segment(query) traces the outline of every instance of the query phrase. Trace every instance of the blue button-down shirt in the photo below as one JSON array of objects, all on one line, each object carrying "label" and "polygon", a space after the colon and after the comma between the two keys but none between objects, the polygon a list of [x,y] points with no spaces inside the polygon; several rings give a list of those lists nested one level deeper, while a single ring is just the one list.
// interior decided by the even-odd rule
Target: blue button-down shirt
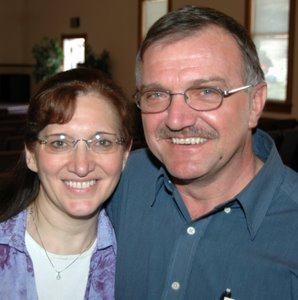
[{"label": "blue button-down shirt", "polygon": [[123,300],[145,299],[156,300],[219,300],[223,292],[228,288],[232,290],[232,298],[236,300],[263,300],[298,299],[298,174],[284,166],[271,138],[263,132],[257,131],[253,138],[255,152],[265,163],[261,170],[239,195],[233,199],[227,199],[226,203],[214,208],[210,213],[196,220],[192,220],[178,192],[167,173],[146,150],[139,150],[132,154],[119,186],[108,208],[114,224],[118,243],[118,253],[116,273],[116,299]]},{"label": "blue button-down shirt", "polygon": [[[38,300],[34,275],[33,264],[25,245],[26,211],[23,211],[16,216],[4,222],[0,223],[0,300]],[[110,300],[114,299],[114,292],[116,243],[113,229],[109,219],[106,214],[105,210],[101,210],[99,217],[97,235],[97,244],[91,258],[89,274],[84,300]],[[76,288],[74,283],[73,289]]]}]

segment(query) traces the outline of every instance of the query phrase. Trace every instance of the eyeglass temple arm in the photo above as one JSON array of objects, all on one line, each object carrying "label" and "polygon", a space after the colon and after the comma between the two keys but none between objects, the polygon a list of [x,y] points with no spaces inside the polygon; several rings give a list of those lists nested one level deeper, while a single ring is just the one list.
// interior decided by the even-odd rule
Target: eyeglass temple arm
[{"label": "eyeglass temple arm", "polygon": [[223,92],[225,96],[227,96],[240,91],[247,89],[253,86],[254,85],[249,84],[251,85],[248,85],[241,87],[230,90],[224,90]]}]

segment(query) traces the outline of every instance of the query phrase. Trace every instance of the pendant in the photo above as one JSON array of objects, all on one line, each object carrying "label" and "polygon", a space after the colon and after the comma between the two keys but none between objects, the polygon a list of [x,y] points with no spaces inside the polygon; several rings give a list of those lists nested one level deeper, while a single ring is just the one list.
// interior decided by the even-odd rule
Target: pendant
[{"label": "pendant", "polygon": [[61,279],[60,272],[57,272],[57,274],[56,279],[59,280]]}]

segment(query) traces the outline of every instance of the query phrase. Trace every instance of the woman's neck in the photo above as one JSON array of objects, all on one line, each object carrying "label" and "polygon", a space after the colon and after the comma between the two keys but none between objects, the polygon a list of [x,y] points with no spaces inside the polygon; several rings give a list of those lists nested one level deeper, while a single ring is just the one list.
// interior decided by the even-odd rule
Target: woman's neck
[{"label": "woman's neck", "polygon": [[27,230],[34,240],[49,252],[62,255],[67,255],[78,254],[88,249],[93,243],[96,238],[97,232],[97,223],[98,213],[90,218],[86,219],[77,219],[66,216],[62,217],[59,213],[54,219],[53,215],[50,216],[43,211],[35,202],[27,209]]}]

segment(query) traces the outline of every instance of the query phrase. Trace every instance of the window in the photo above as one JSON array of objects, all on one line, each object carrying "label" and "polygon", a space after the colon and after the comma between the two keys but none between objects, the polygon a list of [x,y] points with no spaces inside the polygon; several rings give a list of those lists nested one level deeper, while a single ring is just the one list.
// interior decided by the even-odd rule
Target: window
[{"label": "window", "polygon": [[291,93],[292,71],[293,47],[294,7],[295,0],[248,0],[248,26],[252,37],[256,45],[260,60],[265,76],[266,81],[268,85],[268,102],[266,106],[267,110],[283,112],[290,112],[291,108]]},{"label": "window", "polygon": [[85,51],[86,39],[86,35],[62,35],[62,45],[64,57],[63,65],[63,69],[64,71],[72,69],[77,67],[79,63],[84,63],[85,61]]},{"label": "window", "polygon": [[153,23],[162,16],[167,13],[170,9],[170,0],[139,0],[139,19],[140,23],[139,28],[139,44],[143,40],[148,30]]}]

